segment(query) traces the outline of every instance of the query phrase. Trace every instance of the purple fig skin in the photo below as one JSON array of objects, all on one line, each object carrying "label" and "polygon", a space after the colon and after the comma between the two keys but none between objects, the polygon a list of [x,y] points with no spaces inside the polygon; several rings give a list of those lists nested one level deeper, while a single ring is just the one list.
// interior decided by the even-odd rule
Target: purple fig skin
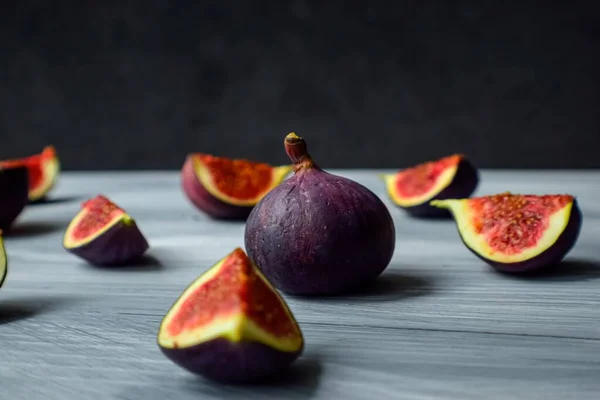
[{"label": "purple fig skin", "polygon": [[103,266],[112,266],[123,265],[135,259],[140,257],[148,250],[149,246],[148,242],[134,222],[127,224],[120,221],[105,232],[90,242],[77,247],[71,248],[64,247],[66,250],[94,265]]},{"label": "purple fig skin", "polygon": [[576,198],[573,202],[570,216],[567,225],[559,237],[553,245],[538,255],[530,259],[516,263],[503,263],[487,259],[470,248],[466,246],[472,253],[499,272],[510,274],[523,274],[537,272],[549,267],[554,266],[561,262],[564,258],[573,248],[580,234],[582,223],[582,215]]},{"label": "purple fig skin", "polygon": [[398,206],[408,213],[411,217],[418,218],[453,218],[449,210],[431,206],[429,202],[435,200],[458,198],[468,198],[474,193],[478,186],[479,182],[479,174],[477,169],[467,158],[462,158],[458,165],[455,176],[450,184],[439,193],[432,198],[420,204],[409,207]]},{"label": "purple fig skin", "polygon": [[18,167],[0,168],[0,229],[8,233],[11,226],[16,219],[21,213],[29,202],[28,197],[28,191],[29,177],[27,167],[23,166]]},{"label": "purple fig skin", "polygon": [[371,191],[358,183],[346,178],[328,173],[319,168],[308,154],[304,140],[290,133],[286,139],[286,151],[295,164],[294,175],[269,192],[254,208],[248,217],[245,230],[245,248],[250,258],[278,290],[294,295],[332,295],[354,290],[375,280],[389,265],[395,249],[395,226],[389,211],[383,202]]},{"label": "purple fig skin", "polygon": [[267,379],[281,372],[295,361],[303,351],[303,346],[295,352],[286,352],[277,350],[258,342],[244,341],[237,343],[232,342],[224,338],[215,338],[215,339],[187,348],[170,349],[159,346],[163,354],[173,362],[188,371],[214,381],[228,383],[243,383],[254,382]]},{"label": "purple fig skin", "polygon": [[215,197],[205,189],[199,181],[194,170],[192,157],[188,156],[181,171],[182,181],[182,188],[188,199],[194,206],[205,213],[210,217],[217,219],[246,220],[253,207],[249,206],[239,206],[226,203]]}]

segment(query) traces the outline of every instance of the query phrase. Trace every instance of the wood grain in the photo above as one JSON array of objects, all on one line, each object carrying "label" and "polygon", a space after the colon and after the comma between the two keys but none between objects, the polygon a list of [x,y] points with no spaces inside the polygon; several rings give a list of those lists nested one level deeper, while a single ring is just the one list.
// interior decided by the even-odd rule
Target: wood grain
[{"label": "wood grain", "polygon": [[[479,195],[505,191],[537,193],[570,192],[578,197],[585,217],[581,237],[560,271],[533,279],[512,278],[496,274],[462,246],[452,221],[413,221],[389,204],[397,226],[397,249],[391,265],[372,288],[362,294],[324,300],[287,298],[306,335],[306,351],[284,380],[268,385],[234,387],[211,384],[182,370],[161,355],[154,339],[162,316],[185,287],[216,260],[243,243],[243,224],[214,222],[193,209],[181,193],[177,172],[115,173],[64,173],[51,203],[29,206],[20,218],[13,234],[5,239],[10,268],[5,287],[0,290],[0,399],[79,399],[305,399],[597,399],[600,384],[600,172],[483,172]],[[61,241],[64,230],[84,199],[99,193],[110,196],[133,216],[151,243],[150,261],[144,266],[107,270],[90,267],[62,249]],[[383,188],[375,176],[379,171],[332,171],[360,181],[383,197]]]}]

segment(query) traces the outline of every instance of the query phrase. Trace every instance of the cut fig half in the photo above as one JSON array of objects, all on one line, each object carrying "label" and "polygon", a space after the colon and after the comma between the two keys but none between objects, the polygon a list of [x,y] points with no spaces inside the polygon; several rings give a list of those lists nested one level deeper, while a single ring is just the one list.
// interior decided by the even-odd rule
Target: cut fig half
[{"label": "cut fig half", "polygon": [[59,159],[53,146],[46,146],[40,154],[36,154],[25,158],[0,161],[0,166],[26,166],[29,173],[29,189],[28,196],[30,202],[35,202],[44,199],[49,192],[56,184],[60,171],[60,164]]},{"label": "cut fig half", "polygon": [[0,288],[2,287],[6,278],[8,271],[8,263],[4,245],[3,242],[2,232],[0,229]]},{"label": "cut fig half", "polygon": [[82,208],[69,224],[64,236],[63,245],[66,250],[78,256],[92,264],[101,265],[120,265],[141,257],[149,247],[148,242],[139,229],[134,219],[121,208],[105,196],[99,195],[82,203]]},{"label": "cut fig half", "polygon": [[549,266],[558,264],[574,246],[579,236],[582,222],[582,215],[575,197],[567,194],[547,195],[521,195],[508,193],[465,199],[432,200],[431,205],[450,210],[455,219],[460,237],[469,250],[493,267],[501,271],[514,273],[534,271]]},{"label": "cut fig half", "polygon": [[253,207],[272,189],[281,183],[292,169],[293,165],[277,166],[241,159],[233,159],[200,153],[193,153],[188,156],[182,170],[182,188],[187,197],[199,210],[216,219],[246,219]]},{"label": "cut fig half", "polygon": [[450,213],[446,210],[434,207],[429,204],[432,200],[451,198],[465,198],[470,196],[478,186],[479,174],[474,165],[462,154],[455,154],[437,160],[427,162],[405,169],[394,174],[385,174],[381,176],[385,184],[388,196],[395,205],[404,210],[410,215],[416,217],[450,217]]},{"label": "cut fig half", "polygon": [[303,351],[304,341],[302,332],[287,304],[241,248],[237,248],[197,278],[181,295],[166,314],[160,326],[157,339],[158,345],[165,356],[184,369],[212,380],[227,382],[247,382],[265,379],[277,373],[294,362]]}]

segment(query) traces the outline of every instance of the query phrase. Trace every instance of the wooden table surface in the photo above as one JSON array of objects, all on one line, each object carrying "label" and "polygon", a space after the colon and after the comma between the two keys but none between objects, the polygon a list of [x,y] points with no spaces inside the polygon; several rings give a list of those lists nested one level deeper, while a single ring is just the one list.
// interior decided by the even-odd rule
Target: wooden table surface
[{"label": "wooden table surface", "polygon": [[[12,236],[4,238],[10,269],[6,284],[0,291],[0,400],[177,399],[327,399],[600,399],[600,172],[483,172],[477,195],[505,191],[537,193],[571,193],[578,196],[585,218],[580,239],[560,271],[529,279],[500,276],[472,255],[460,242],[453,222],[411,220],[382,197],[394,215],[397,231],[396,253],[390,265],[371,290],[363,295],[321,300],[287,299],[305,334],[306,350],[284,380],[269,385],[229,386],[212,384],[175,366],[160,353],[155,340],[160,319],[182,291],[196,277],[236,246],[243,246],[244,224],[215,222],[196,211],[181,194],[178,172],[112,173],[64,173],[50,203],[28,207],[21,216]],[[148,254],[155,260],[144,266],[108,270],[91,267],[63,250],[61,240],[65,227],[78,210],[82,200],[100,193],[110,196],[135,218],[152,246]],[[355,179],[384,197],[383,188],[375,174],[383,171],[331,171]]]}]

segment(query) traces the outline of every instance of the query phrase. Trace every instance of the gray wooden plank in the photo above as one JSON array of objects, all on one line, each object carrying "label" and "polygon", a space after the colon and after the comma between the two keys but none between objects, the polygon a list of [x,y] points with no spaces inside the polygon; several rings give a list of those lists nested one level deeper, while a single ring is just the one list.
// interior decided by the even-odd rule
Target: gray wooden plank
[{"label": "gray wooden plank", "polygon": [[[365,294],[323,300],[287,298],[305,333],[308,347],[286,381],[271,386],[232,387],[210,384],[179,369],[161,355],[154,341],[161,317],[187,284],[222,256],[243,243],[243,224],[214,222],[193,209],[180,191],[177,172],[93,173],[64,173],[53,203],[28,207],[17,223],[17,235],[5,239],[10,262],[10,275],[0,294],[0,399],[87,399],[288,398],[358,399],[373,398],[476,398],[579,399],[596,398],[600,385],[600,260],[600,202],[600,172],[580,171],[484,171],[479,195],[508,190],[533,193],[569,192],[578,196],[584,215],[583,232],[562,273],[527,280],[497,275],[464,248],[451,222],[410,220],[389,203],[375,174],[383,171],[333,171],[353,178],[374,190],[391,208],[397,227],[397,246],[393,261],[376,285]],[[60,245],[64,228],[79,208],[80,201],[99,192],[110,196],[133,215],[151,243],[150,253],[160,264],[137,269],[107,270],[90,267],[64,251]]]}]

